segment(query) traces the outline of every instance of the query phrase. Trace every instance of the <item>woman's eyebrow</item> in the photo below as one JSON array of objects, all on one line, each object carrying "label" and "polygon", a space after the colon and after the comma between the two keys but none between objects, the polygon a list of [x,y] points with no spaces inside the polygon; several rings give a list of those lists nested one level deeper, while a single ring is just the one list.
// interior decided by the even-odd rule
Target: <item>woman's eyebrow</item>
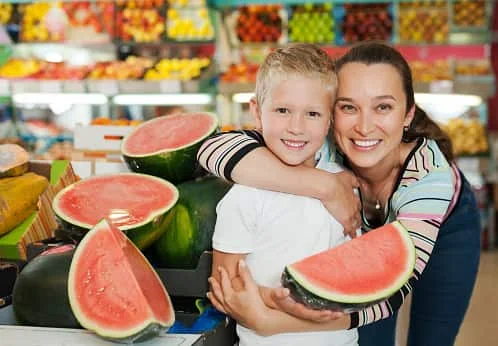
[{"label": "woman's eyebrow", "polygon": [[338,101],[353,102],[353,99],[352,98],[342,97],[337,97],[336,99],[336,103]]},{"label": "woman's eyebrow", "polygon": [[381,96],[376,96],[375,99],[391,99],[395,101],[396,101],[396,98],[394,96],[390,95],[379,95]]}]

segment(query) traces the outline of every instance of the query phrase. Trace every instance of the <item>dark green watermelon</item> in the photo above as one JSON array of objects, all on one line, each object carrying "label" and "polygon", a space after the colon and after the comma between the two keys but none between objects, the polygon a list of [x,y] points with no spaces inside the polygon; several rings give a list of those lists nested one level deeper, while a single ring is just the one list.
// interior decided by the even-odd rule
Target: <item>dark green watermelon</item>
[{"label": "dark green watermelon", "polygon": [[188,113],[163,116],[149,120],[136,128],[123,139],[121,149],[123,157],[131,171],[157,176],[176,184],[191,180],[198,176],[203,172],[199,167],[196,156],[197,152],[205,139],[214,133],[218,126],[218,120],[215,114],[202,112],[204,113]]},{"label": "dark green watermelon", "polygon": [[62,252],[50,252],[40,255],[35,258],[24,267],[16,281],[13,291],[13,308],[17,321],[24,325],[47,327],[72,328],[80,328],[80,325],[76,319],[70,307],[67,288],[69,270],[74,253],[74,246],[65,246]]},{"label": "dark green watermelon", "polygon": [[216,220],[216,207],[218,203],[231,187],[230,183],[212,176],[202,178],[177,185],[180,196],[178,202],[167,214],[165,224],[166,229],[163,234],[154,245],[154,260],[160,266],[171,268],[196,268],[200,255],[205,251],[212,249],[212,237]]}]

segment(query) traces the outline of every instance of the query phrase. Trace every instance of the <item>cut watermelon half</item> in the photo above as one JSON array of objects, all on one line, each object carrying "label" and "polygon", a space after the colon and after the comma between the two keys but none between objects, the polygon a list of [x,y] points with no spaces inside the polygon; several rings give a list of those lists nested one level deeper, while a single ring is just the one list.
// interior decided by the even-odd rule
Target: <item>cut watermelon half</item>
[{"label": "cut watermelon half", "polygon": [[110,175],[94,176],[70,185],[58,193],[53,200],[53,209],[56,214],[66,229],[78,238],[82,236],[104,218],[108,219],[128,236],[140,249],[144,249],[157,240],[165,229],[164,223],[167,212],[174,206],[178,199],[179,195],[177,188],[172,184],[162,179],[148,175],[133,173],[120,173]]},{"label": "cut watermelon half", "polygon": [[82,326],[104,338],[127,343],[145,340],[167,330],[174,323],[175,317],[173,306],[165,288],[156,272],[138,248],[120,231],[109,224],[106,220],[102,220],[90,231],[86,235],[76,249],[69,269],[68,286],[69,303],[76,318]]},{"label": "cut watermelon half", "polygon": [[397,221],[371,231],[359,237],[323,252],[319,253],[287,266],[282,275],[282,286],[289,288],[294,299],[314,309],[327,309],[348,312],[356,311],[377,303],[389,297],[397,291],[406,283],[413,273],[416,257],[415,248],[408,232],[400,222]]},{"label": "cut watermelon half", "polygon": [[201,171],[197,162],[196,155],[203,141],[209,136],[214,133],[218,126],[218,120],[216,115],[211,113],[187,113],[159,117],[148,121],[139,126],[126,136],[122,142],[121,151],[124,159],[130,169],[135,172],[149,174],[163,178],[175,184],[195,178]]}]

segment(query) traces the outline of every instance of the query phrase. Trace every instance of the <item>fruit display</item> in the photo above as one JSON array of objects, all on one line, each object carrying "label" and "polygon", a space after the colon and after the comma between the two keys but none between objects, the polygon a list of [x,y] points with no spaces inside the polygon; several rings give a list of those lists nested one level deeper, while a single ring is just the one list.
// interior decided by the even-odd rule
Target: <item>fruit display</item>
[{"label": "fruit display", "polygon": [[123,41],[148,42],[155,42],[160,40],[165,30],[164,5],[164,0],[122,0],[117,3],[119,7],[116,16],[116,25],[117,37]]},{"label": "fruit display", "polygon": [[492,68],[489,60],[471,60],[465,61],[459,60],[455,62],[455,74],[462,76],[488,76],[493,74]]},{"label": "fruit display", "polygon": [[411,61],[410,66],[412,73],[413,81],[420,82],[429,82],[441,80],[451,80],[453,79],[452,75],[451,64],[448,60],[436,60],[431,62],[421,61]]},{"label": "fruit display", "polygon": [[212,176],[208,176],[203,178],[182,183],[177,186],[179,191],[180,197],[176,205],[171,209],[165,226],[166,230],[159,240],[154,244],[153,248],[157,262],[161,267],[178,268],[195,268],[203,251],[212,251],[212,238],[216,221],[216,207],[218,203],[233,185],[223,180]]},{"label": "fruit display", "polygon": [[196,40],[203,41],[214,40],[214,28],[210,19],[207,7],[181,9],[172,7],[167,10],[167,37],[172,40],[183,41]]},{"label": "fruit display", "polygon": [[326,3],[322,5],[314,5],[311,3],[307,3],[303,5],[298,5],[291,7],[291,15],[288,23],[290,40],[296,42],[321,43],[333,43],[335,39],[334,19],[332,13],[332,3]]},{"label": "fruit display", "polygon": [[138,247],[143,250],[159,238],[164,230],[165,214],[174,206],[178,198],[178,192],[175,186],[164,180],[148,175],[132,173],[123,173],[100,176],[93,176],[69,186],[58,193],[55,197],[52,204],[54,211],[67,231],[71,234],[71,238],[82,237],[100,221],[104,218],[112,220],[113,224],[124,232],[130,240]]},{"label": "fruit display", "polygon": [[16,319],[20,324],[41,327],[76,328],[81,328],[71,309],[68,296],[67,285],[70,266],[74,252],[74,246],[66,245],[56,253],[43,253],[32,260],[26,266],[20,273],[13,290],[12,303],[14,312]]},{"label": "fruit display", "polygon": [[458,26],[465,28],[474,27],[480,28],[485,26],[487,17],[486,12],[486,0],[475,0],[471,1],[467,0],[452,0],[453,12],[453,23]]},{"label": "fruit display", "polygon": [[96,117],[98,118],[94,118],[91,122],[91,125],[95,125],[114,126],[136,126],[140,125],[143,121],[139,120],[117,119],[111,119],[107,117]]},{"label": "fruit display", "polygon": [[246,6],[243,6],[238,9],[238,15],[236,19],[235,30],[238,40],[242,42],[277,42],[281,38],[283,28],[281,14],[280,16],[281,5],[250,5]]},{"label": "fruit display", "polygon": [[67,15],[61,7],[61,3],[39,2],[35,2],[30,4],[24,4],[19,6],[19,11],[22,17],[21,22],[21,31],[20,36],[22,41],[29,42],[37,41],[40,42],[53,42],[62,41],[64,38],[64,32],[68,23]]},{"label": "fruit display", "polygon": [[96,64],[93,67],[87,78],[90,79],[102,79],[125,80],[142,78],[144,74],[145,70],[153,66],[153,62],[152,58],[130,56],[124,61],[118,61],[100,62]]},{"label": "fruit display", "polygon": [[58,141],[50,146],[49,149],[44,152],[35,154],[33,158],[37,160],[71,160],[73,156],[74,146],[72,141]]},{"label": "fruit display", "polygon": [[[7,177],[0,179],[0,204],[2,207],[0,210],[0,235],[7,233],[21,223],[36,210],[39,198],[48,186],[48,182],[46,178],[31,172],[28,172],[19,176],[11,177]],[[23,195],[23,199],[18,197]]]},{"label": "fruit display", "polygon": [[258,69],[259,69],[259,65],[246,62],[236,64],[231,64],[228,69],[228,70],[223,73],[220,77],[221,81],[229,83],[255,83]]},{"label": "fruit display", "polygon": [[25,149],[20,146],[16,144],[7,143],[5,144],[0,144],[0,178],[20,176],[28,171],[29,154]]},{"label": "fruit display", "polygon": [[35,73],[29,77],[33,79],[50,80],[81,80],[86,77],[90,70],[90,66],[72,66],[64,62],[57,63],[51,62],[44,62],[40,65],[43,66]]},{"label": "fruit display", "polygon": [[92,3],[88,1],[74,1],[72,2],[63,2],[63,8],[67,15],[69,20],[69,24],[73,27],[84,27],[91,26],[97,32],[102,32],[103,30],[99,17],[95,10],[92,6]]},{"label": "fruit display", "polygon": [[400,11],[398,16],[399,36],[400,41],[406,43],[420,43],[424,42],[431,43],[443,43],[448,41],[449,30],[448,7],[448,2],[445,0],[429,0],[425,1],[420,1],[404,2],[400,3]]},{"label": "fruit display", "polygon": [[344,8],[345,12],[340,25],[342,33],[342,40],[346,43],[352,43],[365,40],[383,40],[388,41],[392,39],[393,31],[393,20],[389,5],[387,4],[344,4]]},{"label": "fruit display", "polygon": [[442,129],[448,134],[452,142],[454,155],[472,155],[488,152],[488,144],[486,130],[483,124],[477,119],[465,119],[461,117],[451,119],[445,124],[441,125]]},{"label": "fruit display", "polygon": [[294,300],[314,309],[323,309],[348,312],[357,311],[386,299],[401,288],[413,274],[416,256],[415,249],[413,242],[406,228],[398,221],[391,223],[368,232],[360,237],[355,238],[336,247],[319,253],[286,266],[282,278],[282,285],[288,288]]},{"label": "fruit display", "polygon": [[71,309],[79,323],[85,328],[106,339],[126,343],[131,343],[144,341],[167,331],[173,324],[175,320],[175,314],[170,297],[157,273],[139,249],[117,228],[104,219],[88,232],[76,249],[70,265],[67,288]]},{"label": "fruit display", "polygon": [[4,25],[8,23],[10,21],[13,11],[13,5],[9,3],[0,3],[0,25]]},{"label": "fruit display", "polygon": [[[203,140],[215,132],[218,126],[218,119],[215,114],[207,113],[186,113],[158,117],[148,121],[136,128],[123,139],[121,149],[122,155],[130,170],[138,173],[149,174],[163,178],[175,184],[190,180],[201,174],[196,157]],[[154,141],[149,140],[154,137]]]},{"label": "fruit display", "polygon": [[207,57],[203,58],[181,59],[162,59],[144,74],[144,80],[166,80],[171,79],[188,81],[200,77],[203,70],[211,64],[211,60]]}]

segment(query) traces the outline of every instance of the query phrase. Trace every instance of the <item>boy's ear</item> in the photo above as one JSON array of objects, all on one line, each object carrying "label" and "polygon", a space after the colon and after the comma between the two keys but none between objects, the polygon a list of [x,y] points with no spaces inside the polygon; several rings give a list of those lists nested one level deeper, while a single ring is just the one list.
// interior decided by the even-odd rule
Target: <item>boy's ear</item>
[{"label": "boy's ear", "polygon": [[262,129],[261,112],[260,108],[255,97],[252,97],[249,102],[250,110],[250,112],[253,118],[254,118],[255,124],[257,129]]}]

